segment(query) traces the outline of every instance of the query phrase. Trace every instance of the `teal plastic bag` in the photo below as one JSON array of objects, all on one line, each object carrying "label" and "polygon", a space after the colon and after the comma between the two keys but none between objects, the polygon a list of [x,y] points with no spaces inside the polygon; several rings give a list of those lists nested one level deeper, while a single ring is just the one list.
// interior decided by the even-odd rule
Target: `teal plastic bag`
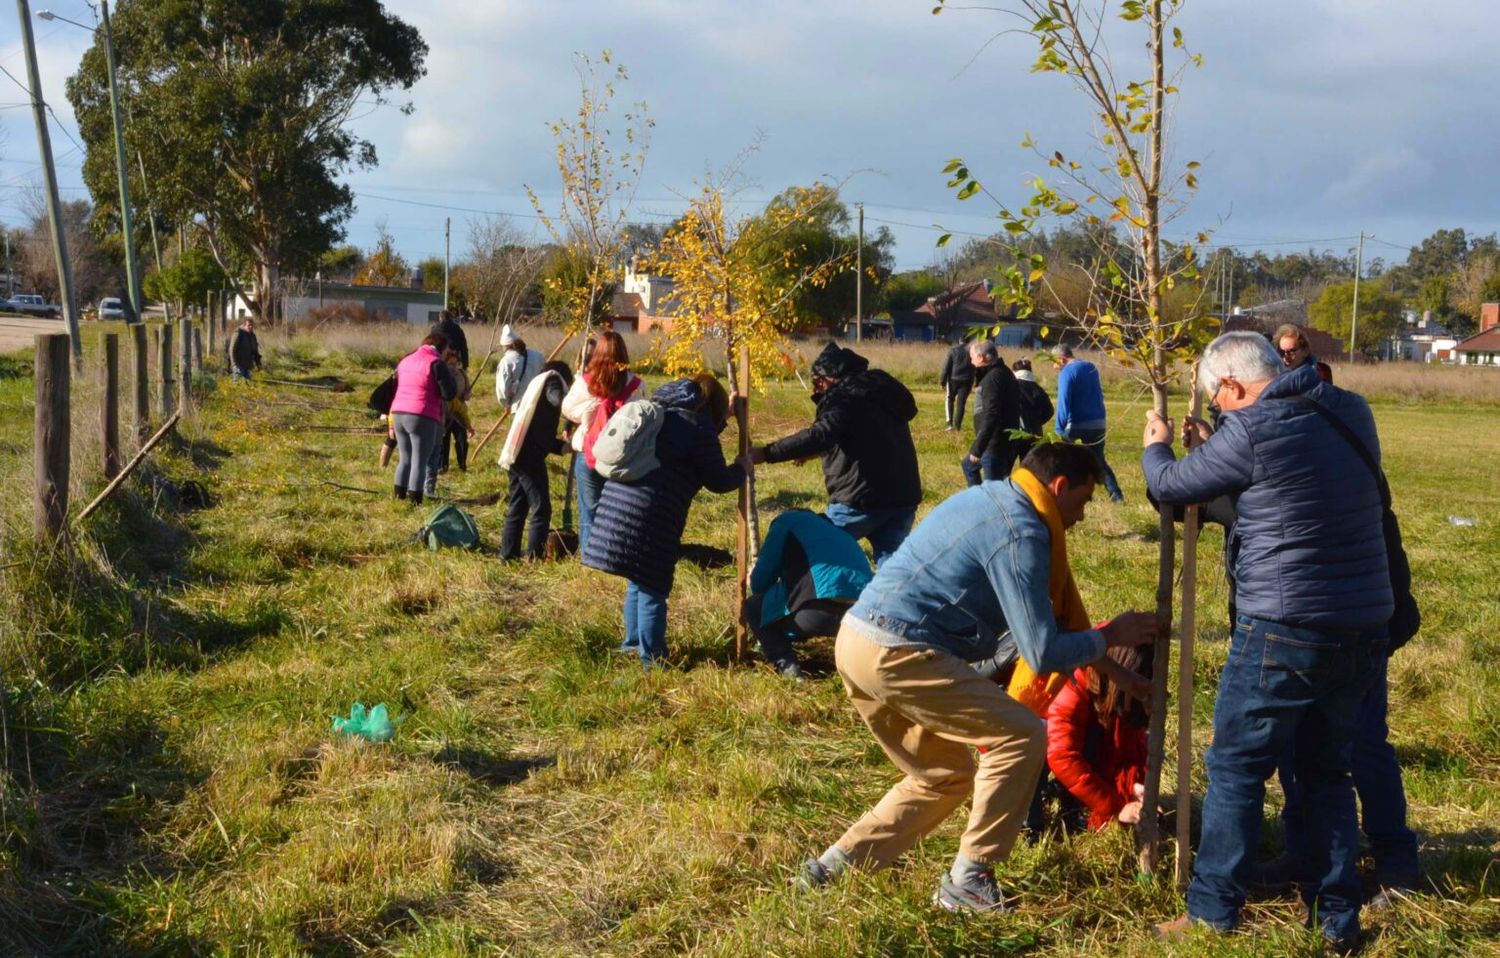
[{"label": "teal plastic bag", "polygon": [[394,737],[395,727],[384,704],[379,704],[367,711],[362,703],[354,702],[349,717],[333,716],[332,721],[333,731],[364,738],[372,742],[387,742]]}]

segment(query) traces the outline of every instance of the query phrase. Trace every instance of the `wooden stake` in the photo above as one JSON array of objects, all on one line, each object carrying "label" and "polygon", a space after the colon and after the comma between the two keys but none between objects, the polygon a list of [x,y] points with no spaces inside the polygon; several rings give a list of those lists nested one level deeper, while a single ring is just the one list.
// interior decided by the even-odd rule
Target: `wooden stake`
[{"label": "wooden stake", "polygon": [[56,543],[65,530],[70,478],[70,336],[65,333],[36,335],[34,378],[35,400],[34,435],[35,488],[34,505],[34,533],[39,544],[48,545]]},{"label": "wooden stake", "polygon": [[159,403],[160,415],[165,419],[173,415],[175,408],[173,386],[173,329],[169,323],[160,327],[159,340],[160,344],[158,362],[160,380],[159,387]]},{"label": "wooden stake", "polygon": [[184,317],[180,322],[179,402],[177,407],[185,414],[191,410],[191,385],[193,373],[193,358],[192,345],[193,333],[191,321]]},{"label": "wooden stake", "polygon": [[[744,614],[752,557],[752,512],[754,508],[754,488],[753,467],[746,469],[745,481],[740,488],[737,530],[737,604],[734,653],[734,661],[743,662],[748,654],[749,628]],[[748,393],[750,378],[750,362],[748,345],[741,343],[737,355],[729,357],[733,371],[738,370],[731,378],[735,391],[742,393],[734,408],[738,429],[738,450],[742,461],[748,462],[751,445],[748,404]]]},{"label": "wooden stake", "polygon": [[119,432],[118,349],[118,334],[110,332],[102,335],[101,368],[101,442],[103,458],[103,472],[106,479],[112,479],[118,474],[120,467]]},{"label": "wooden stake", "polygon": [[131,326],[133,356],[135,376],[133,385],[134,397],[134,428],[137,442],[143,442],[149,434],[150,408],[149,383],[149,359],[146,328],[143,323],[138,322]]},{"label": "wooden stake", "polygon": [[[1193,763],[1193,742],[1194,643],[1196,628],[1196,556],[1199,510],[1198,505],[1189,505],[1184,509],[1182,574],[1180,619],[1178,689],[1178,711],[1175,881],[1184,890],[1190,881],[1192,860],[1191,835],[1191,779]],[[1198,367],[1194,364],[1189,375],[1190,400],[1188,414],[1190,418],[1200,418],[1202,395],[1196,384]]]},{"label": "wooden stake", "polygon": [[80,524],[85,520],[105,501],[111,496],[136,469],[149,453],[176,425],[180,418],[180,413],[174,412],[157,432],[144,443],[141,448],[120,473],[72,520],[73,525]]}]

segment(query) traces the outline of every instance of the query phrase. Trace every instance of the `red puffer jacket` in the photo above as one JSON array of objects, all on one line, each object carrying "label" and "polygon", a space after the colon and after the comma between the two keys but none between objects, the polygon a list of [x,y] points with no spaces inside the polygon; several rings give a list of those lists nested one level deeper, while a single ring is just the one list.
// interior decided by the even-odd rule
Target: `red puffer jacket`
[{"label": "red puffer jacket", "polygon": [[1098,722],[1088,687],[1088,672],[1081,668],[1053,700],[1047,714],[1048,764],[1056,778],[1091,810],[1089,827],[1100,830],[1113,821],[1124,806],[1134,799],[1134,785],[1144,782],[1147,753],[1147,731],[1115,716],[1107,729]]}]

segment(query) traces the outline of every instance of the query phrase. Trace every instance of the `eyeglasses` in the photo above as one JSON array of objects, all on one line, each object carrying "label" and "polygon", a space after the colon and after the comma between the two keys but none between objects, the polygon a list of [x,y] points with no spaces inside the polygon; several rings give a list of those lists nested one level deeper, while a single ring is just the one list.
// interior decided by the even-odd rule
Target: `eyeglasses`
[{"label": "eyeglasses", "polygon": [[1288,349],[1280,349],[1278,351],[1282,357],[1291,357],[1302,353],[1306,351],[1304,347],[1299,346]]}]

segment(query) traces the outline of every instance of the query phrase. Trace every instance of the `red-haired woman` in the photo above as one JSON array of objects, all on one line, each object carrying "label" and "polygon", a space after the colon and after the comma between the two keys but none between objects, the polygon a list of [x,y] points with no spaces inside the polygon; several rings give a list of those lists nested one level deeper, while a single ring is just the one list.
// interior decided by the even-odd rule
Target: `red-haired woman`
[{"label": "red-haired woman", "polygon": [[[1113,821],[1132,826],[1139,818],[1147,758],[1147,721],[1144,706],[1124,689],[1090,666],[1076,671],[1073,680],[1061,690],[1050,705],[1047,717],[1047,762],[1053,774],[1066,789],[1089,809],[1089,828],[1102,829]],[[1136,648],[1111,648],[1108,655],[1127,670],[1150,677],[1151,646]]]},{"label": "red-haired woman", "polygon": [[596,439],[613,414],[627,402],[644,397],[641,379],[630,372],[628,351],[622,336],[612,330],[603,330],[599,334],[584,371],[573,384],[563,402],[561,415],[579,426],[573,431],[572,446],[575,452],[575,481],[577,492],[580,555],[586,545],[605,480],[596,470],[593,450]]}]

